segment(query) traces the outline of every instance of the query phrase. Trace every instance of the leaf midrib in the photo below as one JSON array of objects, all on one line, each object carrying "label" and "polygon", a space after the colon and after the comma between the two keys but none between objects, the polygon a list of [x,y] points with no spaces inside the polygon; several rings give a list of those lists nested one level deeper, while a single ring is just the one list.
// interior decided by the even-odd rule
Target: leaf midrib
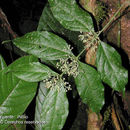
[{"label": "leaf midrib", "polygon": [[[70,55],[72,55],[72,53],[67,51],[64,51],[61,49],[61,50],[59,48],[56,48],[54,46],[53,47],[52,46],[44,45],[43,44],[35,44],[35,43],[31,43],[31,45],[38,46],[41,45],[47,48],[50,48],[62,52],[62,53],[66,53]],[[15,44],[21,48],[21,46],[15,42]],[[26,43],[26,41],[22,43]],[[67,49],[67,48],[64,48]],[[28,43],[28,42],[27,42]]]},{"label": "leaf midrib", "polygon": [[[86,96],[87,91],[90,87],[90,82],[89,84],[88,79],[86,75],[86,71],[84,71],[84,67],[83,69],[82,65],[80,65],[82,69],[84,72],[88,85],[88,87],[86,87],[85,94]],[[87,68],[87,65],[86,66]]]},{"label": "leaf midrib", "polygon": [[[119,84],[118,81],[118,77],[117,79],[116,73],[118,73],[114,71],[116,69],[113,69],[113,66],[110,62],[108,57],[105,53],[105,49],[103,47],[101,43],[101,45],[102,49],[104,54],[107,59],[107,61],[112,69],[114,72],[113,74],[116,76],[113,77],[115,77],[118,84]],[[104,62],[105,62],[105,61],[104,60]]]},{"label": "leaf midrib", "polygon": [[[19,85],[21,81],[20,79],[18,82],[9,94],[5,99],[1,105],[0,106],[1,107],[5,104],[6,104],[7,101],[10,96],[12,96],[12,94],[14,91]],[[12,76],[11,75],[11,77],[12,77]]]}]

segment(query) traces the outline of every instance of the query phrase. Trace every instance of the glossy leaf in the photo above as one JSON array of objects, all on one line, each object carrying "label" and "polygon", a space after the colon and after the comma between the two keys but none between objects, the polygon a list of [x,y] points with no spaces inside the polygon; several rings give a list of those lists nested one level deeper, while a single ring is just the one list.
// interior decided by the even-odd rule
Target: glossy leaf
[{"label": "glossy leaf", "polygon": [[0,54],[0,70],[2,70],[7,67],[7,66],[2,56]]},{"label": "glossy leaf", "polygon": [[55,19],[51,11],[48,3],[47,3],[44,8],[41,16],[39,22],[37,29],[39,31],[49,31],[60,32],[61,33],[62,28],[63,28],[61,24]]},{"label": "glossy leaf", "polygon": [[[41,118],[42,109],[44,101],[49,91],[50,90],[45,87],[45,83],[41,82],[40,81],[40,85],[38,93],[36,100],[35,116],[35,121],[41,122],[41,123],[37,124],[35,124],[36,130],[42,130],[42,126]],[[43,119],[43,126],[45,121],[45,123],[46,123],[45,119],[44,121]]]},{"label": "glossy leaf", "polygon": [[39,127],[37,127],[37,130],[61,130],[63,127],[65,122],[68,115],[68,102],[66,94],[66,92],[62,89],[58,92],[55,88],[54,90],[50,89],[50,90],[47,94],[45,89],[44,86],[44,85],[40,87],[39,92],[37,98],[36,111],[36,115],[35,115],[36,117],[37,115],[36,120],[40,121],[44,121],[46,122],[42,125],[39,125]]},{"label": "glossy leaf", "polygon": [[89,13],[84,11],[84,10],[81,9],[76,2],[76,0],[49,0],[49,2],[52,12],[54,16],[60,23],[62,25],[67,29],[74,31],[78,31],[87,32],[94,30],[92,19]]},{"label": "glossy leaf", "polygon": [[13,40],[13,43],[22,50],[39,58],[47,60],[57,60],[61,58],[66,57],[69,55],[73,55],[70,49],[68,49],[68,45],[65,40],[64,40],[56,35],[50,32],[43,31],[41,32],[38,31],[34,32],[28,33],[21,37],[17,38]]},{"label": "glossy leaf", "polygon": [[26,63],[26,64],[34,62],[38,62],[38,58],[33,56],[34,55],[29,55],[21,57],[16,60],[11,64],[8,66],[8,70],[10,68],[15,68],[18,64],[22,64]]},{"label": "glossy leaf", "polygon": [[[11,72],[9,71],[14,72],[12,73],[16,75],[15,76],[23,80],[30,82],[37,82],[42,80],[46,78],[50,75],[53,74],[51,75],[57,74],[53,72],[50,68],[45,65],[42,64],[38,62],[37,63],[38,59],[36,57],[32,56],[25,56],[23,57],[22,57],[13,62],[8,68],[6,73]],[[29,63],[28,61],[29,59]]]},{"label": "glossy leaf", "polygon": [[33,63],[28,63],[20,64],[18,63],[15,67],[13,64],[13,68],[11,65],[10,67],[7,71],[7,73],[11,71],[11,73],[12,71],[14,75],[15,73],[15,76],[23,80],[30,82],[37,82],[45,79],[52,75],[56,75],[56,73],[50,69],[50,68],[45,65],[42,64],[38,62],[31,62]]},{"label": "glossy leaf", "polygon": [[102,80],[115,90],[119,91],[120,92],[124,92],[125,90],[125,85],[127,84],[128,80],[128,73],[126,69],[122,67],[121,58],[117,51],[112,47],[107,44],[106,44],[102,42],[101,43],[98,48],[97,53],[97,58],[96,60],[97,68],[100,73]]},{"label": "glossy leaf", "polygon": [[76,86],[77,84],[77,89],[81,98],[84,103],[88,104],[88,105],[93,112],[99,113],[101,109],[104,104],[104,87],[102,83],[99,75],[95,69],[86,64],[79,62],[79,75],[75,78]]},{"label": "glossy leaf", "polygon": [[47,3],[43,10],[42,15],[41,15],[37,30],[40,31],[48,31],[53,32],[60,35],[61,37],[61,35],[69,40],[74,43],[74,48],[78,49],[77,50],[77,54],[82,51],[84,47],[84,43],[83,45],[82,41],[80,41],[78,37],[80,34],[79,32],[71,31],[67,29],[64,28],[54,17],[50,9],[50,7],[48,3]]},{"label": "glossy leaf", "polygon": [[[37,83],[32,83],[26,82],[17,78],[17,77],[10,72],[6,73],[8,68],[8,67],[0,71],[0,117],[2,117],[0,126],[0,130],[3,130],[9,126],[7,125],[11,125],[5,122],[7,121],[5,120],[9,121],[15,121],[19,115],[23,114],[23,113],[26,109],[34,97],[36,92],[37,87]],[[32,56],[26,56],[28,57],[24,57],[21,59],[21,63],[26,61],[27,62],[29,63],[33,61],[33,60]],[[14,117],[12,118],[5,118],[3,117],[8,116],[11,115]],[[36,60],[35,58],[34,62]]]}]

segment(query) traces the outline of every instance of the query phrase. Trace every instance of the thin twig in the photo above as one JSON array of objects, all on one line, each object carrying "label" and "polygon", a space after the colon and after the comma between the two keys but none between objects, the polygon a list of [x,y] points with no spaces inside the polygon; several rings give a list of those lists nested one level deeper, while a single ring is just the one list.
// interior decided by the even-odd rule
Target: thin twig
[{"label": "thin twig", "polygon": [[121,10],[124,6],[126,3],[124,3],[124,5],[123,3],[114,15],[113,15],[109,22],[105,25],[101,31],[99,31],[98,36],[105,30],[106,30],[116,17]]},{"label": "thin twig", "polygon": [[121,130],[120,127],[116,114],[113,103],[112,105],[112,113],[111,117],[115,126],[116,130]]},{"label": "thin twig", "polygon": [[8,31],[11,35],[13,38],[19,37],[18,36],[12,29],[8,21],[6,16],[0,7],[0,19],[2,22],[1,28],[2,27],[7,30],[8,30]]}]

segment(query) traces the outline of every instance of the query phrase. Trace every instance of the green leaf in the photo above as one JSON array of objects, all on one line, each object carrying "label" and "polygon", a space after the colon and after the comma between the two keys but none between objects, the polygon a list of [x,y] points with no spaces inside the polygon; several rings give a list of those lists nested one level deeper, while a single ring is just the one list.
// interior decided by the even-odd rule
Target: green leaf
[{"label": "green leaf", "polygon": [[16,60],[11,64],[7,67],[10,68],[15,68],[18,64],[22,64],[26,63],[27,65],[27,63],[38,62],[38,58],[33,56],[34,55],[29,55],[21,57]]},{"label": "green leaf", "polygon": [[95,69],[86,64],[79,62],[79,73],[77,77],[76,76],[75,80],[79,94],[84,103],[88,104],[88,105],[93,112],[99,113],[101,109],[104,104],[104,86],[103,86],[99,75]]},{"label": "green leaf", "polygon": [[84,11],[84,10],[81,9],[77,4],[75,0],[49,0],[49,2],[52,12],[54,16],[60,23],[62,25],[67,29],[74,31],[78,31],[87,32],[94,30],[92,19],[89,13]]},{"label": "green leaf", "polygon": [[[41,121],[41,115],[42,111],[43,103],[49,91],[50,90],[45,87],[45,83],[41,82],[40,81],[40,85],[38,93],[36,100],[35,116],[35,121],[38,121],[39,123],[40,124],[35,124],[36,130],[42,130],[42,123],[40,123]],[[44,121],[43,122],[44,124]]]},{"label": "green leaf", "polygon": [[0,54],[0,70],[2,70],[7,67],[7,66],[2,56]]},{"label": "green leaf", "polygon": [[22,50],[39,58],[47,60],[57,60],[64,57],[68,57],[68,55],[73,55],[70,49],[68,49],[68,45],[65,40],[64,40],[56,35],[50,32],[44,31],[41,32],[37,31],[35,32],[28,33],[21,37],[17,38],[13,40],[13,43]]},{"label": "green leaf", "polygon": [[29,63],[19,64],[18,62],[17,66],[14,66],[12,62],[12,67],[10,64],[9,70],[8,68],[7,73],[11,71],[15,76],[23,80],[30,82],[37,82],[45,79],[51,76],[57,75],[56,74],[56,73],[50,69],[50,68],[45,65],[42,64],[38,62],[31,62],[33,63]]},{"label": "green leaf", "polygon": [[79,32],[71,31],[67,29],[64,28],[54,17],[51,11],[48,2],[43,10],[42,14],[40,18],[39,24],[37,30],[40,31],[48,31],[53,32],[60,35],[61,37],[61,35],[69,40],[73,43],[74,43],[74,48],[76,48],[78,52],[78,53],[82,51],[84,47],[84,43],[83,45],[82,41],[80,41],[78,37],[80,34]]},{"label": "green leaf", "polygon": [[[15,121],[19,115],[23,114],[26,109],[34,97],[36,93],[37,87],[37,83],[31,83],[23,81],[19,79],[14,75],[10,72],[6,73],[8,68],[8,67],[1,71],[0,72],[0,115],[1,119],[0,130],[3,130],[8,127],[9,123],[6,122],[9,121]],[[23,58],[22,59],[24,63],[25,61],[29,63],[33,59],[32,56],[28,56]],[[9,118],[5,116],[9,116],[12,115],[13,117],[14,118]]]},{"label": "green leaf", "polygon": [[51,11],[48,3],[47,3],[44,8],[41,16],[39,22],[37,29],[39,31],[48,31],[61,32],[62,28],[63,28],[61,24],[55,19]]},{"label": "green leaf", "polygon": [[68,115],[68,102],[67,98],[66,93],[62,88],[59,92],[55,89],[50,89],[49,93],[48,91],[47,93],[45,89],[43,84],[42,86],[40,86],[39,92],[37,98],[36,106],[36,110],[35,121],[45,121],[44,124],[36,126],[37,130],[61,130],[63,127],[65,122]]},{"label": "green leaf", "polygon": [[18,59],[8,66],[8,70],[7,68],[6,73],[11,72],[9,71],[13,72],[14,75],[19,78],[26,81],[31,82],[37,82],[42,80],[46,78],[52,74],[53,75],[57,73],[55,73],[49,68],[45,65],[42,64],[38,62],[37,63],[38,59],[36,57],[32,56],[25,56],[23,57],[22,57]]},{"label": "green leaf", "polygon": [[98,71],[100,72],[101,78],[103,81],[115,90],[119,91],[120,92],[124,92],[125,90],[125,85],[127,84],[128,80],[128,73],[126,69],[122,67],[121,58],[117,51],[112,47],[107,44],[103,43],[104,42],[101,42],[98,48],[97,52],[96,63]]}]

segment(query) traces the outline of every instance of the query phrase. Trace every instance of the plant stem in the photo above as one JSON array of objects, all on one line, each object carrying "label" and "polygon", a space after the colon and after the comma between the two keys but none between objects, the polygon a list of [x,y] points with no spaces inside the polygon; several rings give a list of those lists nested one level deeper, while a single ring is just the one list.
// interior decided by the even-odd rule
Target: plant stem
[{"label": "plant stem", "polygon": [[76,58],[78,61],[79,58],[86,49],[86,45],[85,48],[80,52]]},{"label": "plant stem", "polygon": [[1,43],[3,44],[8,43],[12,41],[13,40],[6,40]]},{"label": "plant stem", "polygon": [[[121,20],[119,20],[118,24],[118,28],[117,39],[117,43],[118,47],[120,47],[121,39]],[[119,8],[120,6],[120,0],[119,0],[118,5]],[[121,15],[120,11],[119,13],[119,17]]]},{"label": "plant stem", "polygon": [[123,7],[126,3],[122,4],[121,6],[117,11],[112,17],[110,20],[104,27],[100,32],[99,30],[98,37],[105,29],[109,28],[108,27],[118,14]]},{"label": "plant stem", "polygon": [[63,74],[64,75],[63,71],[60,75],[60,79],[62,79]]},{"label": "plant stem", "polygon": [[[123,7],[127,2],[126,2],[124,3],[123,3],[117,11],[112,17],[109,22],[105,25],[103,29],[100,31],[99,32],[97,35],[98,38],[99,36],[104,30],[108,28],[108,27],[118,14]],[[85,48],[80,52],[76,58],[78,61],[79,58],[86,49],[87,47],[86,45]],[[91,44],[93,42],[95,38],[93,40],[92,38]],[[87,43],[87,42],[86,41],[86,43]]]},{"label": "plant stem", "polygon": [[[78,61],[79,58],[87,48],[87,46],[85,46],[85,48],[80,52],[76,58]],[[92,39],[91,43],[94,43],[92,42],[96,39]],[[88,42],[87,40],[86,43]]]}]

